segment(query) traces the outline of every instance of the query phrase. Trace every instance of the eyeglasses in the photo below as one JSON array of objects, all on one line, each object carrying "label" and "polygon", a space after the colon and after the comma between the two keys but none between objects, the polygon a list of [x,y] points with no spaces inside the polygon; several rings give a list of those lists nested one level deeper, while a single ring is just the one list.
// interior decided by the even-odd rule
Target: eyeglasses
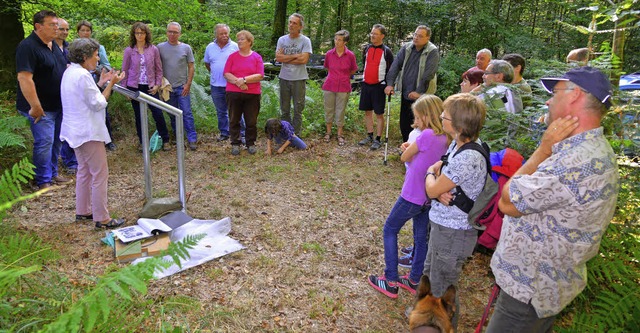
[{"label": "eyeglasses", "polygon": [[445,117],[445,116],[443,111],[440,116],[441,120],[445,120],[452,121],[452,119],[450,118]]},{"label": "eyeglasses", "polygon": [[138,35],[146,35],[146,32],[136,32],[133,34]]},{"label": "eyeglasses", "polygon": [[483,76],[488,75],[497,74],[501,74],[498,72],[484,72]]},{"label": "eyeglasses", "polygon": [[67,28],[58,28],[59,31],[68,31],[71,29]]},{"label": "eyeglasses", "polygon": [[180,32],[178,31],[167,31],[168,34],[180,34]]}]

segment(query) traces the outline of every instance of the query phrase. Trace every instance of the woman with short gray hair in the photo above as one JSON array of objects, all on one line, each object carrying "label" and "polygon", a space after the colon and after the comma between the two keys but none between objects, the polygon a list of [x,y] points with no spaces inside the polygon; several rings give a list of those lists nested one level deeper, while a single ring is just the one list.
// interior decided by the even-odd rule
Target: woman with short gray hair
[{"label": "woman with short gray hair", "polygon": [[64,73],[61,82],[61,97],[64,114],[61,126],[60,137],[61,141],[66,141],[75,152],[78,162],[78,166],[76,182],[76,221],[81,222],[90,220],[95,221],[95,228],[114,228],[123,225],[125,220],[111,218],[107,206],[108,168],[105,145],[111,141],[104,121],[107,102],[113,86],[124,78],[124,73],[102,70],[98,84],[100,86],[107,85],[101,93],[90,72],[96,69],[99,59],[98,53],[99,43],[93,39],[81,38],[73,41],[69,48],[69,57],[71,64]]}]

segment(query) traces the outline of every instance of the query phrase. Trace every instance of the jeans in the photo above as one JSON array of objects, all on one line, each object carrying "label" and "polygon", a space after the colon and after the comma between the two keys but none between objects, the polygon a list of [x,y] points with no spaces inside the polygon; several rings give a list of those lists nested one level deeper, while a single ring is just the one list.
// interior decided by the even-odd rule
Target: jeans
[{"label": "jeans", "polygon": [[77,159],[74,151],[69,145],[66,141],[65,141],[61,143],[61,147],[60,156],[62,160],[64,166],[68,169],[77,169],[78,165]]},{"label": "jeans", "polygon": [[[302,124],[302,115],[305,105],[306,84],[306,80],[299,80],[291,81],[283,79],[279,79],[280,91],[280,104],[282,115],[282,119],[292,124],[294,128],[295,133],[299,135]],[[292,122],[290,112],[292,99],[293,99],[294,109],[293,121]]]},{"label": "jeans", "polygon": [[[296,136],[291,137],[289,146],[294,147],[301,150],[305,150],[307,147],[306,143],[296,135]],[[287,141],[286,140],[280,136],[275,136],[277,137],[274,137],[276,143],[280,145]]]},{"label": "jeans", "polygon": [[[170,93],[170,97],[167,104],[171,105],[183,111],[183,120],[184,128],[187,138],[188,142],[197,142],[197,136],[194,119],[191,107],[190,95],[182,96],[183,86],[173,87],[173,91]],[[176,121],[175,116],[171,115],[170,116],[171,126],[176,134]]]},{"label": "jeans", "polygon": [[493,332],[520,333],[552,332],[553,326],[556,316],[544,318],[538,318],[535,308],[529,303],[524,303],[512,297],[505,292],[501,291],[496,303],[494,312],[489,322],[486,332],[489,333]]},{"label": "jeans", "polygon": [[[153,106],[148,105],[148,109],[151,110],[152,116],[155,122],[158,132],[164,143],[168,143],[170,139],[169,134],[163,112],[159,109]],[[137,134],[140,144],[142,140],[141,127],[140,106],[140,103],[134,100],[131,100],[132,107],[133,107],[136,125]],[[149,89],[148,85],[140,85],[136,88],[128,86],[127,88],[133,91],[142,91],[147,93]],[[157,93],[156,95],[151,95],[156,98],[158,97]]]},{"label": "jeans", "polygon": [[107,128],[111,142],[115,141],[112,133],[111,118],[108,111],[108,107],[105,107],[105,124]]},{"label": "jeans", "polygon": [[62,114],[61,110],[49,111],[45,111],[45,115],[40,119],[38,123],[34,123],[34,118],[28,115],[28,111],[19,110],[20,114],[29,119],[31,131],[34,139],[33,148],[33,163],[35,166],[35,175],[34,179],[37,185],[41,185],[47,183],[51,183],[52,179],[58,176],[58,159],[61,147],[60,135],[60,131],[62,119]]},{"label": "jeans", "polygon": [[424,263],[427,251],[427,244],[429,236],[429,224],[428,218],[430,207],[428,206],[417,205],[406,200],[399,196],[386,221],[383,230],[383,237],[385,260],[385,276],[388,281],[398,281],[398,235],[401,229],[409,219],[413,218],[414,254],[411,271],[409,277],[414,282],[419,282],[423,273]]},{"label": "jeans", "polygon": [[[218,122],[218,127],[221,136],[230,137],[229,128],[229,118],[228,107],[226,99],[226,91],[225,87],[221,87],[211,86],[211,94],[214,105],[216,109]],[[244,118],[243,116],[240,122],[241,130],[241,137],[245,137],[245,130],[246,128]]]}]

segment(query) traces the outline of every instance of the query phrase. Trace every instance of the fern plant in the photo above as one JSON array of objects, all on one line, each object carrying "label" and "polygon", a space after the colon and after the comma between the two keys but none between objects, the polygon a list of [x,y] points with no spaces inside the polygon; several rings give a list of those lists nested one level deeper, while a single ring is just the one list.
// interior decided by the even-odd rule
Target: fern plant
[{"label": "fern plant", "polygon": [[4,173],[0,177],[0,220],[4,216],[4,212],[12,207],[15,203],[32,198],[42,193],[43,192],[37,192],[33,194],[24,196],[22,194],[22,184],[27,184],[29,180],[33,179],[35,166],[29,162],[27,158],[25,158],[13,165],[12,169],[6,169]]},{"label": "fern plant", "polygon": [[188,250],[194,247],[205,235],[197,235],[195,236],[188,236],[181,242],[170,244],[169,249],[162,253],[170,256],[174,261],[168,261],[160,257],[154,257],[136,265],[129,265],[117,271],[109,273],[99,279],[96,286],[79,300],[73,304],[61,315],[54,321],[44,326],[39,332],[73,332],[82,330],[90,333],[102,325],[113,324],[110,320],[115,312],[120,312],[119,308],[125,306],[133,301],[132,294],[136,292],[142,294],[146,294],[148,281],[153,278],[154,271],[165,269],[175,263],[181,266],[181,260],[189,258]]}]

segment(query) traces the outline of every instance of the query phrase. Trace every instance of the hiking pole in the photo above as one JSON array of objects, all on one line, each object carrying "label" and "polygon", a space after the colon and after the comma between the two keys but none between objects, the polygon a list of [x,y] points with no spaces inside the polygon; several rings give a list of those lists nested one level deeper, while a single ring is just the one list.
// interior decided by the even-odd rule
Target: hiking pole
[{"label": "hiking pole", "polygon": [[386,126],[385,143],[384,156],[383,165],[387,165],[388,142],[389,126],[390,114],[390,110],[391,94],[388,95],[387,105]]}]

